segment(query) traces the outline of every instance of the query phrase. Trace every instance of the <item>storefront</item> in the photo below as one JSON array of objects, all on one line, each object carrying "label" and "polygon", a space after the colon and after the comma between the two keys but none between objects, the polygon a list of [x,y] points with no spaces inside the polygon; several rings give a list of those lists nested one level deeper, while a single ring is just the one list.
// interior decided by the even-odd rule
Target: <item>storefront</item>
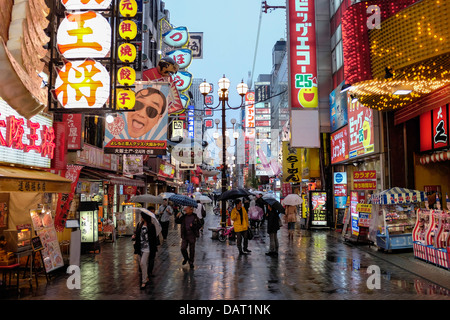
[{"label": "storefront", "polygon": [[[359,233],[366,229],[359,221],[360,214],[356,208],[356,203],[367,203],[371,194],[382,190],[384,185],[385,167],[384,154],[381,153],[380,130],[382,123],[378,111],[368,108],[356,101],[352,101],[351,97],[345,92],[341,93],[343,82],[330,94],[330,115],[332,132],[330,136],[331,156],[333,179],[333,220],[335,228],[352,239],[360,239],[367,236]],[[360,221],[366,225],[365,218]]]},{"label": "storefront", "polygon": [[64,193],[69,194],[72,189],[72,180],[66,178],[59,175],[48,172],[55,149],[52,118],[42,113],[27,120],[18,114],[0,98],[0,235],[2,239],[0,247],[0,265],[14,264],[18,261],[23,263],[33,253],[32,238],[38,236],[43,248],[40,252],[45,269],[49,272],[64,265],[64,261],[60,246],[61,238],[61,231],[65,226],[65,218],[62,210],[58,207],[59,194]]}]

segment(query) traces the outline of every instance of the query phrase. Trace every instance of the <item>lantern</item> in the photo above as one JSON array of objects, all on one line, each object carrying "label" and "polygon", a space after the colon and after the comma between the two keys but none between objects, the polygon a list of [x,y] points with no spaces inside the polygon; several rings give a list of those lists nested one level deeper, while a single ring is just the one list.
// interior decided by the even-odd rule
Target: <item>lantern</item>
[{"label": "lantern", "polygon": [[62,4],[65,6],[66,10],[70,10],[71,11],[76,10],[80,10],[93,9],[91,10],[107,9],[110,5],[112,1],[113,0],[61,0]]},{"label": "lantern", "polygon": [[125,20],[120,23],[119,28],[119,34],[121,38],[129,40],[132,40],[136,37],[137,33],[137,26],[135,22],[131,20]]},{"label": "lantern", "polygon": [[134,17],[137,13],[138,6],[135,0],[121,0],[119,6],[119,10],[121,15],[125,17]]},{"label": "lantern", "polygon": [[136,80],[136,73],[134,69],[129,67],[123,67],[118,70],[117,77],[119,84],[126,86],[130,86],[133,85]]},{"label": "lantern", "polygon": [[116,91],[116,100],[117,108],[120,109],[133,109],[135,105],[135,92],[131,90],[125,89],[120,89]]},{"label": "lantern", "polygon": [[59,71],[55,83],[55,88],[52,92],[54,96],[64,108],[101,108],[107,101],[109,97],[110,83],[110,76],[106,68],[100,63],[91,59],[86,60],[68,61]]},{"label": "lantern", "polygon": [[86,12],[78,12],[70,14],[66,14],[66,16],[58,27],[57,36],[57,46],[60,53],[67,59],[86,58],[102,58],[106,57],[110,50],[111,46],[111,27],[107,20],[101,15],[91,10]]},{"label": "lantern", "polygon": [[128,43],[124,43],[120,45],[118,49],[118,56],[121,61],[126,63],[130,63],[134,61],[136,58],[136,47],[132,44]]}]

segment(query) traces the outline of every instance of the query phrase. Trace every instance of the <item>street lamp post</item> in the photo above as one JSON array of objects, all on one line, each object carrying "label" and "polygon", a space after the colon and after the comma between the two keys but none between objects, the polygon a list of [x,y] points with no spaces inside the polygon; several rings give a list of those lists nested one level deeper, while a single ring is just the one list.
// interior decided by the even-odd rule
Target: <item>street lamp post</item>
[{"label": "street lamp post", "polygon": [[[244,97],[248,90],[248,88],[246,84],[242,82],[238,84],[237,89],[238,94],[241,96],[241,106],[234,108],[230,107],[228,103],[228,96],[230,84],[230,80],[225,77],[225,74],[218,82],[219,89],[218,93],[219,99],[219,104],[215,107],[211,107],[206,105],[206,96],[211,92],[211,88],[210,84],[205,81],[199,85],[199,89],[204,97],[204,103],[208,108],[215,109],[221,106],[222,108],[222,171],[221,187],[223,194],[227,188],[227,179],[226,174],[227,170],[226,157],[226,109],[227,105],[230,109],[236,109],[240,108],[244,106]],[[226,226],[226,200],[222,200],[221,221],[221,226]]]}]

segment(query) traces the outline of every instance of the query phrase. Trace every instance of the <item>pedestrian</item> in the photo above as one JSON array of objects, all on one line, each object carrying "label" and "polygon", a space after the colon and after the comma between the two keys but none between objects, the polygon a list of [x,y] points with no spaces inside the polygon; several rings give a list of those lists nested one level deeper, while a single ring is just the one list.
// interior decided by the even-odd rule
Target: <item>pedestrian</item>
[{"label": "pedestrian", "polygon": [[[150,216],[144,212],[141,212],[141,220],[138,224],[136,228],[135,236],[134,253],[138,255],[139,268],[141,275],[141,289],[145,288],[149,281],[149,278],[153,276],[154,260],[156,255],[157,249],[157,240],[156,229],[151,220]],[[149,207],[148,210],[154,213],[154,207]]]},{"label": "pedestrian", "polygon": [[[200,220],[195,213],[192,206],[184,206],[184,214],[180,211],[175,218],[175,223],[180,224],[180,230],[182,242],[181,243],[181,252],[184,259],[182,263],[184,266],[188,261],[192,270],[194,268],[195,252],[195,248],[196,240],[199,236],[199,230],[201,226]],[[189,255],[187,249],[189,246]]]},{"label": "pedestrian", "polygon": [[[248,248],[248,235],[249,221],[247,212],[242,205],[242,201],[239,199],[235,199],[235,206],[231,212],[231,220],[233,221],[234,231],[238,240],[236,242],[240,255],[244,255],[252,252]],[[243,247],[241,246],[243,241]]]},{"label": "pedestrian", "polygon": [[297,221],[297,207],[292,205],[286,205],[285,208],[285,222],[287,223],[288,229],[288,239],[289,241],[293,240],[295,228],[295,225]]},{"label": "pedestrian", "polygon": [[258,222],[256,227],[260,227],[263,223],[265,219],[266,213],[266,209],[265,207],[266,203],[262,197],[262,194],[260,193],[259,192],[256,196],[255,204],[263,210],[263,215],[261,220],[259,221]]},{"label": "pedestrian", "polygon": [[269,252],[266,253],[266,255],[271,256],[277,256],[278,254],[278,249],[279,245],[278,242],[277,233],[280,228],[279,219],[279,214],[278,210],[277,210],[268,204],[267,207],[266,217],[267,223],[267,233],[269,234],[270,242]]},{"label": "pedestrian", "polygon": [[159,207],[158,214],[162,230],[162,235],[164,240],[167,239],[168,231],[170,222],[170,218],[173,214],[173,208],[169,205],[168,200],[169,199],[163,199],[163,204]]},{"label": "pedestrian", "polygon": [[200,221],[201,225],[200,232],[203,233],[203,229],[205,221],[204,219],[206,216],[206,210],[203,204],[201,204],[200,200],[197,200],[197,207],[195,210],[195,212]]}]

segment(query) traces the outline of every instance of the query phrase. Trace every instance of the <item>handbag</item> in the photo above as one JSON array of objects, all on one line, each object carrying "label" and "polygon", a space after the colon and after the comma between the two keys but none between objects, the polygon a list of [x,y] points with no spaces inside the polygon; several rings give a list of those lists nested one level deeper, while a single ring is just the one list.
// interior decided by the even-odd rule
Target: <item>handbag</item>
[{"label": "handbag", "polygon": [[252,231],[250,227],[248,230],[247,228],[247,238],[248,240],[252,240],[254,236],[253,232]]}]

